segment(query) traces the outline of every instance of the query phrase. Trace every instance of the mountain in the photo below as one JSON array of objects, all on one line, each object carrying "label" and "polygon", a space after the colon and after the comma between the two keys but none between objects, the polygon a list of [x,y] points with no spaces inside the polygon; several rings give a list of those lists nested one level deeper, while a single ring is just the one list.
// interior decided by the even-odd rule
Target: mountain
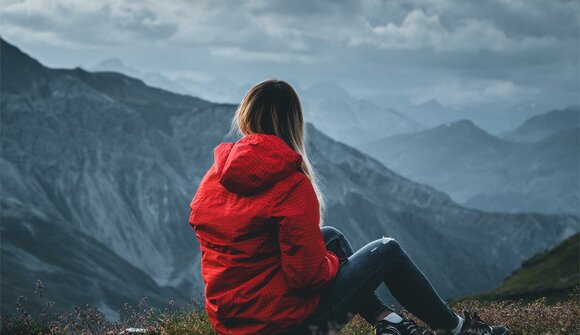
[{"label": "mountain", "polygon": [[455,109],[443,106],[440,102],[434,99],[432,99],[420,104],[408,106],[406,110],[409,117],[429,127],[433,127],[442,123],[455,121],[462,118]]},{"label": "mountain", "polygon": [[490,185],[482,192],[469,199],[464,205],[490,211],[504,210],[513,212],[518,211],[534,211],[548,213],[571,213],[576,215],[580,214],[580,190],[578,186],[580,179],[580,172],[578,168],[580,164],[580,128],[577,127],[563,130],[539,142],[527,145],[522,149],[517,149],[507,154],[505,162],[495,167],[505,174],[509,173],[513,177],[497,182],[497,191],[490,190]]},{"label": "mountain", "polygon": [[455,112],[459,119],[469,119],[471,120],[487,131],[495,135],[501,134],[509,130],[514,128],[531,117],[544,113],[549,107],[545,104],[541,102],[532,100],[522,100],[515,103],[510,100],[493,99],[493,101],[480,103],[470,104],[455,107]]},{"label": "mountain", "polygon": [[[119,301],[136,302],[145,292],[157,299],[182,301],[203,291],[200,269],[199,245],[188,222],[189,203],[202,177],[213,162],[213,147],[225,140],[236,140],[225,137],[237,105],[218,104],[148,86],[143,81],[112,72],[88,72],[81,69],[53,69],[47,68],[2,39],[0,47],[2,51],[0,85],[1,140],[0,181],[2,185],[0,218],[2,222],[2,312],[8,312],[15,294],[33,296],[35,279],[41,279],[47,289],[68,290],[56,307],[67,308],[72,304],[92,303],[113,313],[119,308]],[[326,222],[344,231],[357,248],[384,235],[397,238],[427,275],[443,297],[456,297],[492,288],[530,256],[557,243],[578,231],[579,218],[571,215],[516,214],[486,213],[460,206],[443,193],[400,176],[369,156],[329,137],[308,122],[307,143],[315,168],[319,171],[328,206]]]},{"label": "mountain", "polygon": [[3,196],[2,201],[2,226],[0,230],[2,235],[1,254],[1,271],[2,311],[15,311],[18,296],[27,296],[27,305],[40,306],[43,302],[42,298],[31,293],[35,288],[35,282],[41,277],[47,299],[55,302],[55,311],[64,311],[75,305],[82,303],[90,303],[97,307],[109,318],[116,318],[116,311],[111,306],[121,306],[126,302],[134,302],[137,297],[148,297],[152,305],[163,305],[173,297],[177,303],[187,302],[186,296],[174,288],[158,286],[147,273],[120,257],[104,244],[85,232],[69,224],[54,224],[40,211],[25,206],[21,203]]},{"label": "mountain", "polygon": [[314,84],[304,90],[299,91],[306,120],[312,123],[323,132],[350,145],[354,145],[365,142],[378,139],[387,135],[391,135],[417,131],[424,128],[421,124],[390,108],[383,108],[367,100],[356,98],[336,83],[331,81],[327,81]]},{"label": "mountain", "polygon": [[[2,40],[1,75],[1,136],[2,154],[0,178],[2,185],[2,207],[6,202],[19,204],[22,209],[9,219],[2,210],[2,229],[12,230],[7,224],[30,221],[32,231],[43,231],[43,225],[50,224],[53,230],[79,231],[102,245],[98,253],[91,253],[91,245],[68,240],[74,232],[51,241],[46,245],[59,244],[80,247],[68,250],[76,264],[86,263],[83,259],[115,257],[118,268],[109,267],[109,271],[124,272],[127,263],[140,270],[139,275],[121,285],[109,279],[107,271],[96,276],[79,266],[72,267],[78,279],[71,284],[70,291],[86,290],[86,295],[77,297],[77,302],[105,305],[114,310],[116,306],[105,301],[103,292],[148,292],[147,286],[133,287],[146,279],[161,287],[181,288],[176,296],[166,295],[166,300],[186,301],[192,292],[199,292],[202,287],[200,274],[196,272],[199,262],[194,253],[183,252],[197,247],[197,242],[190,233],[191,228],[183,224],[195,179],[202,172],[194,170],[177,149],[170,135],[169,113],[190,113],[194,108],[201,109],[211,104],[192,97],[178,95],[146,86],[142,81],[111,72],[90,73],[80,69],[66,70],[47,68]],[[2,307],[9,303],[10,292],[34,288],[34,281],[24,282],[15,277],[19,271],[3,265]],[[13,253],[17,256],[31,254],[41,261],[48,250],[32,249]],[[59,286],[61,281],[46,275],[46,287]],[[27,211],[38,212],[42,220],[27,220]],[[2,245],[10,245],[9,234],[2,234]],[[21,267],[25,259],[15,259],[13,263]],[[102,288],[90,284],[99,279]],[[91,296],[93,300],[85,301],[85,296]],[[57,266],[49,263],[45,267]]]},{"label": "mountain", "polygon": [[555,110],[530,118],[518,127],[501,135],[504,139],[517,142],[525,142],[529,143],[543,140],[563,130],[580,127],[580,106],[571,106],[561,110]]},{"label": "mountain", "polygon": [[119,58],[109,58],[111,59],[106,59],[100,62],[90,69],[92,72],[115,72],[124,74],[128,76],[138,78],[144,81],[147,85],[182,94],[189,94],[193,93],[176,81],[169,78],[158,72],[142,72],[136,69],[126,66]]},{"label": "mountain", "polygon": [[579,210],[580,190],[578,189],[580,156],[578,128],[563,130],[537,143],[515,143],[491,135],[468,120],[460,120],[415,133],[388,137],[382,140],[359,146],[359,148],[405,176],[447,192],[453,199],[473,208],[490,211],[522,212],[529,211],[552,213],[571,213],[577,215]]},{"label": "mountain", "polygon": [[[300,94],[306,121],[311,122],[316,126],[332,137],[340,139],[350,144],[355,144],[365,141],[375,140],[386,134],[397,134],[415,131],[424,128],[421,124],[399,113],[394,108],[382,108],[369,101],[356,98],[334,82],[326,81],[313,84],[303,91],[297,84],[295,88]],[[127,66],[117,58],[111,58],[103,61],[93,67],[90,71],[103,72],[117,72],[143,80],[148,85],[181,94],[191,94],[214,102],[239,104],[247,91],[253,85],[249,84],[241,85],[224,76],[220,76],[208,81],[203,81],[181,76],[173,80],[157,72],[142,72]]]},{"label": "mountain", "polygon": [[482,300],[492,300],[523,299],[530,300],[545,297],[551,301],[555,301],[565,299],[569,299],[575,288],[579,286],[580,280],[580,234],[575,234],[553,248],[539,253],[523,263],[522,267],[509,276],[500,286],[490,291],[468,298]]},{"label": "mountain", "polygon": [[115,72],[124,74],[130,77],[141,79],[149,86],[160,88],[175,93],[192,95],[215,102],[224,103],[239,103],[244,96],[246,91],[251,85],[241,85],[223,76],[219,76],[210,80],[202,81],[187,77],[180,76],[175,79],[169,78],[162,73],[150,71],[144,72],[125,65],[119,58],[110,58],[102,61],[89,69],[93,72]]},{"label": "mountain", "polygon": [[186,88],[196,96],[215,102],[226,103],[239,104],[246,92],[252,85],[250,84],[241,85],[222,75],[207,81],[203,81],[181,76],[174,81],[178,84]]},{"label": "mountain", "polygon": [[502,134],[516,127],[529,118],[543,113],[550,108],[544,103],[532,100],[523,100],[515,102],[511,100],[492,99],[492,101],[481,101],[457,103],[447,102],[442,103],[436,99],[431,99],[420,103],[412,102],[414,99],[384,90],[383,92],[364,96],[365,98],[379,106],[394,108],[404,115],[429,128],[435,127],[441,124],[454,122],[465,119],[471,120],[487,131],[495,135]]},{"label": "mountain", "polygon": [[101,61],[90,69],[91,71],[98,72],[116,72],[124,74],[131,77],[136,77],[138,78],[142,76],[142,72],[136,69],[126,66],[120,59],[116,58],[110,58]]}]

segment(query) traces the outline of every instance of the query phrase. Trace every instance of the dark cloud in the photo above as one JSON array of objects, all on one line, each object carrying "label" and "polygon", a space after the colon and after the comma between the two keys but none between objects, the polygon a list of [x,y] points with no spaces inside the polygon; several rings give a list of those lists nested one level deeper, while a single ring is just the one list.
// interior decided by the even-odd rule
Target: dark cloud
[{"label": "dark cloud", "polygon": [[471,99],[523,99],[552,100],[556,96],[569,99],[561,104],[578,102],[580,1],[511,0],[465,1],[441,0],[399,1],[309,1],[257,0],[242,2],[203,0],[194,1],[112,0],[85,2],[74,0],[24,0],[5,2],[0,10],[2,34],[12,42],[34,52],[42,61],[58,66],[92,65],[104,58],[116,56],[129,61],[131,66],[173,75],[213,77],[226,76],[243,83],[273,76],[292,79],[303,84],[321,80],[336,80],[347,88],[363,91],[387,91],[417,100],[435,98],[449,104],[469,103]]}]

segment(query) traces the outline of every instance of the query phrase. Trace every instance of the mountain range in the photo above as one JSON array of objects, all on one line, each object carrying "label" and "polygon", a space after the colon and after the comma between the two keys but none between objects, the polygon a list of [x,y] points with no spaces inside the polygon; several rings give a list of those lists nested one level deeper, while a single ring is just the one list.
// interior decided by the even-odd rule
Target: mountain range
[{"label": "mountain range", "polygon": [[[435,98],[420,102],[413,102],[406,96],[378,89],[378,93],[352,93],[334,80],[325,80],[306,85],[292,84],[301,97],[307,118],[326,133],[354,146],[393,135],[406,133],[464,119],[472,120],[485,130],[497,136],[502,136],[527,119],[544,113],[548,108],[545,103],[532,100],[522,100],[514,103],[509,101],[478,102],[471,104],[443,104]],[[238,83],[224,75],[220,75],[211,79],[200,80],[184,75],[172,79],[162,73],[155,71],[141,71],[126,65],[118,58],[110,58],[102,61],[89,69],[93,71],[121,73],[142,80],[148,85],[177,93],[193,95],[214,102],[237,104],[253,83]],[[345,115],[349,116],[346,122],[340,123],[335,120]],[[349,127],[344,124],[354,123]]]},{"label": "mountain range", "polygon": [[[417,131],[424,128],[421,123],[411,119],[391,108],[383,108],[368,100],[357,98],[348,92],[336,82],[330,81],[321,81],[305,87],[294,86],[301,99],[305,120],[312,123],[323,132],[348,144],[353,145],[372,140],[377,140],[385,136]],[[201,81],[182,76],[173,80],[157,72],[142,72],[127,66],[118,58],[104,60],[90,70],[101,72],[115,72],[141,79],[148,85],[181,94],[189,94],[213,101],[222,102],[240,102],[252,84],[240,85],[225,77],[221,76],[208,81]]]},{"label": "mountain range", "polygon": [[144,72],[126,65],[119,58],[111,58],[103,60],[89,69],[94,72],[112,72],[124,74],[130,77],[141,79],[145,83],[150,86],[160,88],[175,93],[192,95],[216,102],[223,103],[241,101],[246,91],[249,86],[236,83],[229,79],[222,76],[217,77],[210,80],[200,81],[186,76],[182,76],[172,79],[159,72],[153,71],[148,71]]},{"label": "mountain range", "polygon": [[387,137],[381,140],[359,145],[360,149],[376,158],[394,170],[411,179],[425,183],[448,193],[453,199],[470,207],[488,211],[561,213],[579,214],[580,192],[578,185],[580,178],[580,107],[571,107],[561,111],[553,111],[533,118],[501,137],[493,136],[467,119],[444,124],[415,133]]},{"label": "mountain range", "polygon": [[413,120],[391,108],[383,108],[367,100],[356,98],[336,83],[331,81],[317,82],[300,92],[305,119],[330,137],[339,139],[343,142],[352,146],[372,140],[377,140],[384,136],[414,132],[425,128],[422,124]]},{"label": "mountain range", "polygon": [[411,102],[410,97],[392,93],[386,90],[382,92],[364,96],[364,98],[380,106],[397,110],[428,128],[432,128],[441,124],[466,119],[471,120],[487,131],[495,135],[500,135],[512,129],[531,117],[544,113],[550,107],[542,102],[526,99],[515,102],[509,100],[477,101],[470,103],[455,103],[449,102],[443,103],[434,98],[418,102]]},{"label": "mountain range", "polygon": [[[143,81],[113,72],[91,72],[81,69],[55,69],[47,68],[6,41],[0,40],[1,130],[0,181],[2,185],[1,203],[1,274],[2,312],[12,312],[18,295],[33,296],[36,279],[42,280],[50,298],[56,302],[55,309],[70,309],[72,304],[94,304],[114,317],[122,301],[135,302],[147,294],[157,305],[171,299],[180,302],[202,295],[199,245],[188,222],[189,203],[202,177],[213,162],[213,149],[219,142],[236,140],[225,136],[237,105],[214,103],[148,86]],[[370,156],[330,137],[308,122],[306,129],[308,149],[315,168],[319,171],[327,203],[326,222],[344,231],[357,248],[384,235],[398,239],[445,298],[461,296],[493,288],[530,256],[554,245],[578,231],[579,217],[571,215],[488,213],[460,206],[444,193],[401,176]]]}]

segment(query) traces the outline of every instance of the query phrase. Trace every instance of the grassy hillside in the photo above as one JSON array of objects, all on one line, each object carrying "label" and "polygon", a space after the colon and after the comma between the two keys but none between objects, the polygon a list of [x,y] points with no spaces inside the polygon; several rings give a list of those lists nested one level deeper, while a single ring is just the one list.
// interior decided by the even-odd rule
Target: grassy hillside
[{"label": "grassy hillside", "polygon": [[[123,331],[130,327],[138,327],[146,329],[146,335],[216,335],[201,305],[194,302],[190,305],[182,307],[170,305],[164,309],[150,308],[141,303],[135,308],[126,304],[121,313],[121,320],[114,322],[109,321],[96,309],[90,306],[76,309],[74,313],[56,315],[45,310],[36,315],[30,314],[20,306],[18,316],[0,316],[0,333],[24,335],[39,334],[62,335],[85,334],[99,335],[122,334],[132,334]],[[465,309],[478,312],[481,317],[490,324],[502,324],[508,327],[513,335],[572,335],[579,334],[580,324],[580,306],[576,300],[570,300],[548,305],[542,299],[528,303],[520,302],[493,302],[463,301],[453,306],[454,311],[459,314]],[[358,315],[336,335],[374,335],[373,327]],[[414,318],[410,314],[403,312],[409,317]],[[414,319],[420,324],[420,320]]]},{"label": "grassy hillside", "polygon": [[553,302],[566,299],[570,296],[575,287],[579,285],[580,277],[580,233],[572,236],[551,250],[538,254],[522,264],[522,268],[515,272],[501,285],[495,289],[469,298],[484,301],[500,301],[510,299],[518,299],[531,300],[542,297],[546,297],[548,302]]}]

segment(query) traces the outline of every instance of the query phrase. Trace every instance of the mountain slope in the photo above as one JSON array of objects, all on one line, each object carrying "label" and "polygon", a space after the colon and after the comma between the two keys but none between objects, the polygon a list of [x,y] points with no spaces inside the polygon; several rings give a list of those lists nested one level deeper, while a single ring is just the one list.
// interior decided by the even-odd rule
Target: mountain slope
[{"label": "mountain slope", "polygon": [[[97,278],[105,284],[112,272],[98,269],[90,273],[80,264],[104,254],[122,272],[127,263],[135,269],[129,278],[124,277],[115,283],[117,291],[127,293],[124,299],[140,299],[141,292],[149,290],[169,299],[181,299],[202,293],[203,285],[199,270],[199,245],[188,222],[189,203],[202,176],[212,164],[214,147],[225,139],[236,105],[214,103],[149,87],[139,80],[111,72],[91,73],[83,70],[48,69],[2,40],[1,113],[2,158],[0,165],[3,206],[16,203],[21,209],[10,217],[2,217],[3,229],[16,231],[28,222],[30,213],[41,212],[42,224],[56,232],[69,229],[81,236],[89,236],[103,248],[96,254],[80,246],[64,260],[74,264],[70,269],[77,279],[71,291],[88,286],[84,295],[70,294],[75,303],[84,304],[92,296],[114,312],[120,299],[105,299],[106,295],[90,284]],[[356,248],[383,235],[393,236],[401,242],[445,297],[464,295],[493,287],[528,257],[557,243],[577,230],[578,218],[573,216],[489,214],[461,207],[441,192],[402,177],[360,151],[331,139],[308,123],[308,143],[314,165],[320,172],[329,208],[325,222],[346,231]],[[2,294],[11,290],[26,293],[19,280],[8,277],[2,284]],[[43,252],[49,252],[55,237],[48,235],[46,244],[39,244],[43,248],[27,251],[40,260]],[[10,234],[2,234],[3,253],[10,254],[15,243]],[[59,278],[37,272],[47,288],[59,286]],[[14,261],[4,270],[8,273],[22,273],[26,269],[22,263]],[[76,246],[73,234],[63,234],[58,244]],[[60,266],[54,258],[44,266]],[[8,308],[3,299],[2,310]]]},{"label": "mountain slope", "polygon": [[505,282],[498,287],[488,292],[471,297],[480,300],[533,299],[541,297],[546,297],[553,301],[556,300],[567,299],[580,282],[580,234],[575,234],[564,241],[557,246],[550,250],[539,253],[530,259],[523,263],[521,268],[508,277]]},{"label": "mountain slope", "polygon": [[394,136],[362,146],[361,149],[377,158],[386,165],[412,179],[425,183],[449,193],[454,199],[471,207],[491,211],[503,211],[512,212],[535,211],[550,213],[572,213],[577,215],[580,198],[577,182],[580,178],[578,168],[580,160],[578,131],[572,128],[558,132],[540,142],[527,144],[510,142],[496,137],[484,131],[468,120],[461,120],[416,133]]},{"label": "mountain slope", "polygon": [[565,109],[559,110],[555,110],[533,117],[525,121],[523,124],[512,130],[503,134],[502,137],[508,140],[518,142],[525,142],[529,143],[543,140],[563,130],[580,127],[580,106],[572,106]]},{"label": "mountain slope", "polygon": [[178,303],[186,303],[188,297],[174,288],[162,287],[156,284],[149,275],[121,258],[102,243],[70,224],[52,224],[39,209],[28,208],[19,202],[2,198],[2,227],[1,262],[2,310],[15,311],[18,296],[27,296],[27,306],[39,307],[43,301],[38,296],[30,294],[35,288],[37,279],[42,278],[48,299],[54,302],[54,311],[64,311],[81,302],[91,304],[98,307],[110,318],[115,318],[117,313],[113,306],[120,307],[126,302],[133,302],[140,297],[148,297],[151,304],[162,305],[173,299]]},{"label": "mountain slope", "polygon": [[503,164],[496,166],[504,174],[510,173],[510,177],[497,182],[495,190],[489,188],[474,196],[464,203],[467,206],[493,211],[503,210],[512,211],[537,211],[549,213],[572,213],[577,215],[580,211],[580,190],[578,186],[580,179],[580,172],[578,168],[580,164],[580,128],[576,127],[562,130],[539,142],[529,144],[523,148],[507,153],[503,160],[497,160]]},{"label": "mountain slope", "polygon": [[[22,207],[40,209],[44,214],[44,222],[78,230],[106,246],[114,254],[152,278],[156,285],[180,287],[179,296],[168,296],[167,299],[188,299],[190,293],[200,292],[202,285],[195,253],[183,252],[197,247],[197,241],[190,234],[191,228],[183,224],[191,192],[192,179],[195,175],[168,134],[168,124],[163,122],[165,115],[156,115],[153,106],[158,106],[165,113],[189,112],[194,107],[201,108],[210,104],[192,97],[180,96],[146,86],[141,81],[111,73],[102,73],[83,81],[90,73],[80,70],[54,70],[45,68],[12,46],[2,41],[1,111],[2,115],[2,156],[0,177],[3,198],[22,203]],[[111,92],[120,97],[125,96],[130,103],[145,107],[141,114],[114,99]],[[126,287],[120,286],[111,289],[130,292],[132,283],[128,280]],[[80,269],[78,275],[90,282],[92,278]],[[170,109],[158,101],[173,101]],[[55,281],[46,283],[47,287],[59,284]],[[79,280],[78,285],[82,287],[84,283]],[[18,285],[17,281],[6,285]]]}]

